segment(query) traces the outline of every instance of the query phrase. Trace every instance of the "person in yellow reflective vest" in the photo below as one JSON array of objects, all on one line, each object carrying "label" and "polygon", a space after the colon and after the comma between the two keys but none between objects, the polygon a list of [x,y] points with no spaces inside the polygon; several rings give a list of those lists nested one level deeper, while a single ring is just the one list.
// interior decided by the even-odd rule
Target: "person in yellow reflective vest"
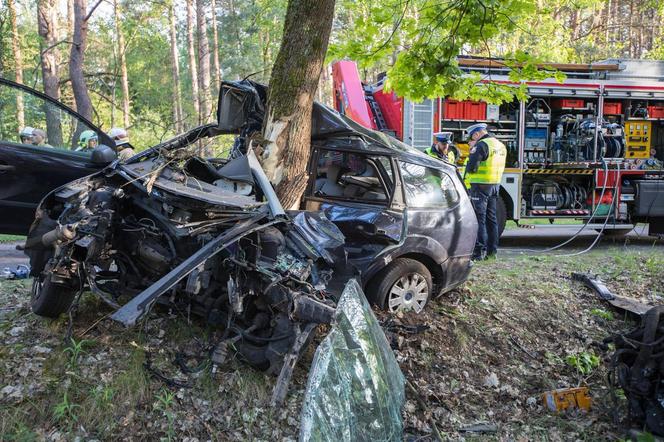
[{"label": "person in yellow reflective vest", "polygon": [[456,148],[452,146],[452,132],[439,132],[434,134],[435,141],[432,146],[426,149],[425,153],[430,156],[437,159],[447,161],[452,164],[456,164],[458,156],[456,152]]},{"label": "person in yellow reflective vest", "polygon": [[471,150],[465,167],[464,180],[470,183],[470,197],[478,219],[478,234],[472,259],[479,260],[495,256],[497,252],[499,237],[496,208],[500,185],[505,166],[507,151],[505,145],[488,133],[486,124],[480,123],[471,126],[466,129],[470,142]]}]

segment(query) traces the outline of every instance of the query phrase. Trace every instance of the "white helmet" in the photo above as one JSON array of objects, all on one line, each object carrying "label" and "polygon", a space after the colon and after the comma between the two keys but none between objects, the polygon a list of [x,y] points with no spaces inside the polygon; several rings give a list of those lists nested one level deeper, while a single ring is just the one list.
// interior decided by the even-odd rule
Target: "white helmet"
[{"label": "white helmet", "polygon": [[128,136],[127,131],[123,128],[117,127],[113,127],[108,133],[109,137],[116,141],[116,144],[119,144],[128,142]]}]

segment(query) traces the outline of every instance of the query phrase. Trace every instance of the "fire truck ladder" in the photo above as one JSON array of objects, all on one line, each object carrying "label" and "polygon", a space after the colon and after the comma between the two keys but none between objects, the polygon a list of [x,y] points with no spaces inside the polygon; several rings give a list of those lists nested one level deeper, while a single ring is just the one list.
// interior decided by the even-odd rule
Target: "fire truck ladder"
[{"label": "fire truck ladder", "polygon": [[388,129],[387,124],[384,118],[381,110],[378,104],[374,99],[373,92],[371,87],[364,87],[365,97],[367,102],[369,106],[372,111],[377,128],[380,131],[384,131]]}]

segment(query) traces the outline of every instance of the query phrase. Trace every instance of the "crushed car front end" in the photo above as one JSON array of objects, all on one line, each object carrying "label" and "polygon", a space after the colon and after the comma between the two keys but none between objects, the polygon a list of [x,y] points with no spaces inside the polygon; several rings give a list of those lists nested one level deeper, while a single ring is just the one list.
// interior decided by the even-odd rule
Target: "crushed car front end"
[{"label": "crushed car front end", "polygon": [[179,149],[158,149],[125,165],[115,164],[101,172],[73,182],[54,191],[42,201],[26,243],[34,278],[32,307],[36,314],[53,317],[67,310],[79,292],[89,289],[116,310],[111,317],[127,326],[133,325],[145,315],[153,304],[164,302],[188,312],[198,313],[210,323],[223,327],[224,336],[218,347],[217,359],[224,359],[224,349],[231,345],[248,362],[259,369],[289,377],[291,368],[316,325],[330,322],[343,284],[332,279],[334,274],[343,275],[346,270],[343,234],[328,220],[318,213],[300,213],[291,217],[284,213],[253,152],[227,162],[210,162],[191,152],[196,142],[207,135],[200,130],[197,136],[179,137]]}]

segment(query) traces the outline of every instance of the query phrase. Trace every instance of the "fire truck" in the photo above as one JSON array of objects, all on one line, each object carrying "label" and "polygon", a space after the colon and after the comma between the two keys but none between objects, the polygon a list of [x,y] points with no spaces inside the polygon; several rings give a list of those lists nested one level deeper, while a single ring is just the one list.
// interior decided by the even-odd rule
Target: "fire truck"
[{"label": "fire truck", "polygon": [[[459,101],[444,97],[414,103],[384,90],[384,74],[373,84],[362,83],[355,62],[339,61],[333,64],[334,99],[336,109],[362,125],[385,132],[421,151],[430,146],[435,132],[451,132],[460,154],[458,165],[462,165],[468,151],[466,128],[478,122],[486,122],[491,132],[506,145],[508,151],[507,164],[501,183],[498,213],[501,233],[507,220],[545,219],[551,222],[562,219],[582,220],[588,227],[615,236],[627,234],[638,223],[647,223],[650,235],[664,235],[664,61],[628,60],[614,59],[591,64],[544,64],[541,68],[564,72],[566,78],[562,83],[553,79],[526,83],[529,98],[497,105],[473,101]],[[467,57],[458,59],[461,69],[468,73],[479,72],[485,82],[510,85],[509,68],[502,60]]]}]

